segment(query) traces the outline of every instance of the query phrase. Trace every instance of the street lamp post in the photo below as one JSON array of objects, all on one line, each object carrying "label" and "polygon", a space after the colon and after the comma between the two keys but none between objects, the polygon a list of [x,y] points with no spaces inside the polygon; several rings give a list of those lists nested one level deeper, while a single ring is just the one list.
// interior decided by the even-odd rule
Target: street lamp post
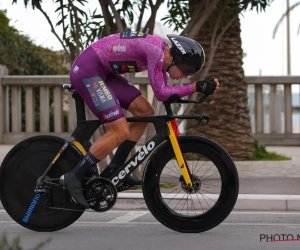
[{"label": "street lamp post", "polygon": [[[291,105],[287,105],[287,103],[292,101],[292,90],[291,85],[286,85],[284,88],[284,98],[285,102],[284,109],[285,116],[288,118],[284,120],[285,126],[285,133],[292,133],[293,129],[292,128],[292,112]],[[290,43],[290,13],[289,9],[290,7],[289,0],[287,0],[287,75],[290,76],[291,74],[291,66]]]},{"label": "street lamp post", "polygon": [[289,0],[287,0],[287,75],[291,75],[291,67],[290,58],[291,60],[290,53],[290,15],[289,6],[290,8]]}]

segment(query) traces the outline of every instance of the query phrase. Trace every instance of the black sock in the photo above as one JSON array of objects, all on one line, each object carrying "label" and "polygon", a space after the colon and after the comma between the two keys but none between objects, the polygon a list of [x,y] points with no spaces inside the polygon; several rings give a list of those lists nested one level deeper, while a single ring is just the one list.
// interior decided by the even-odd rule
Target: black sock
[{"label": "black sock", "polygon": [[113,158],[109,164],[107,165],[116,171],[124,164],[129,154],[136,144],[136,142],[128,140],[125,140],[117,149],[115,154]]},{"label": "black sock", "polygon": [[71,172],[80,180],[82,180],[90,169],[98,163],[99,161],[97,158],[92,155],[90,151],[88,151],[88,152],[84,157],[78,164]]}]

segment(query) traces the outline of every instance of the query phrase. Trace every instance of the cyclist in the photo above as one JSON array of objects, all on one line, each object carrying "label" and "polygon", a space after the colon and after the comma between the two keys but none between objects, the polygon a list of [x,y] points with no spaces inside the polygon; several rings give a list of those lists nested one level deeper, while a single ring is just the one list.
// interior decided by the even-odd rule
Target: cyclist
[{"label": "cyclist", "polygon": [[[181,97],[190,95],[196,92],[200,92],[211,95],[220,88],[218,79],[212,78],[182,86],[169,86],[167,71],[171,79],[183,79],[200,71],[205,62],[205,54],[200,44],[190,38],[174,35],[167,35],[172,44],[171,49],[161,37],[134,31],[127,31],[105,37],[95,42],[80,54],[72,66],[70,73],[70,79],[73,87],[82,97],[86,104],[91,110],[105,125],[107,133],[95,141],[79,164],[70,172],[66,173],[60,178],[61,182],[76,202],[88,209],[91,205],[85,200],[82,189],[82,180],[89,171],[93,167],[117,147],[116,154],[106,169],[112,169],[116,171],[124,164],[129,154],[146,129],[148,123],[134,123],[128,124],[121,108],[128,110],[135,116],[147,116],[154,115],[154,109],[137,88],[120,75],[127,72],[132,73],[147,70],[150,83],[156,97],[160,101],[166,101],[172,94]],[[129,175],[124,182],[134,186],[142,182]]]}]

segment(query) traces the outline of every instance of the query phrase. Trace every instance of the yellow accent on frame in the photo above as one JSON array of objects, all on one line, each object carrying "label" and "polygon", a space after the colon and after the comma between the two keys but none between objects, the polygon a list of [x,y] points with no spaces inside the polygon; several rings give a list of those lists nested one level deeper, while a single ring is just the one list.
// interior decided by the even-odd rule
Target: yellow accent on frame
[{"label": "yellow accent on frame", "polygon": [[171,122],[167,122],[167,124],[169,128],[169,132],[170,132],[169,136],[172,146],[174,150],[175,156],[179,166],[179,168],[182,174],[186,184],[189,186],[192,186],[192,182],[184,159],[176,137],[172,126]]},{"label": "yellow accent on frame", "polygon": [[59,153],[58,153],[53,160],[52,163],[53,165],[55,163],[61,154]]},{"label": "yellow accent on frame", "polygon": [[86,155],[87,153],[83,146],[77,141],[73,141],[72,144],[76,146],[81,152],[83,155]]},{"label": "yellow accent on frame", "polygon": [[[78,148],[83,155],[86,155],[87,152],[86,151],[82,145],[77,141],[73,141],[72,144],[77,148]],[[53,160],[52,163],[53,164],[56,162],[61,155],[61,153],[58,153]]]}]

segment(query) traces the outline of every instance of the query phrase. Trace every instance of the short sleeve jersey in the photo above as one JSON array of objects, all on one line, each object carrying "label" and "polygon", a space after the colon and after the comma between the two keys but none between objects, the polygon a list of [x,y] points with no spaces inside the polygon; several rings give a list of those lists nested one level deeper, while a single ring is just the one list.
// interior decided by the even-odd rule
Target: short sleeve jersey
[{"label": "short sleeve jersey", "polygon": [[105,37],[93,43],[91,46],[95,51],[104,66],[106,73],[111,73],[118,74],[139,72],[147,70],[150,84],[156,97],[159,101],[166,101],[172,94],[176,94],[180,97],[186,96],[195,92],[191,84],[183,86],[169,86],[168,81],[168,76],[166,72],[163,68],[164,50],[168,44],[160,37],[140,32],[131,31],[127,31]]}]

